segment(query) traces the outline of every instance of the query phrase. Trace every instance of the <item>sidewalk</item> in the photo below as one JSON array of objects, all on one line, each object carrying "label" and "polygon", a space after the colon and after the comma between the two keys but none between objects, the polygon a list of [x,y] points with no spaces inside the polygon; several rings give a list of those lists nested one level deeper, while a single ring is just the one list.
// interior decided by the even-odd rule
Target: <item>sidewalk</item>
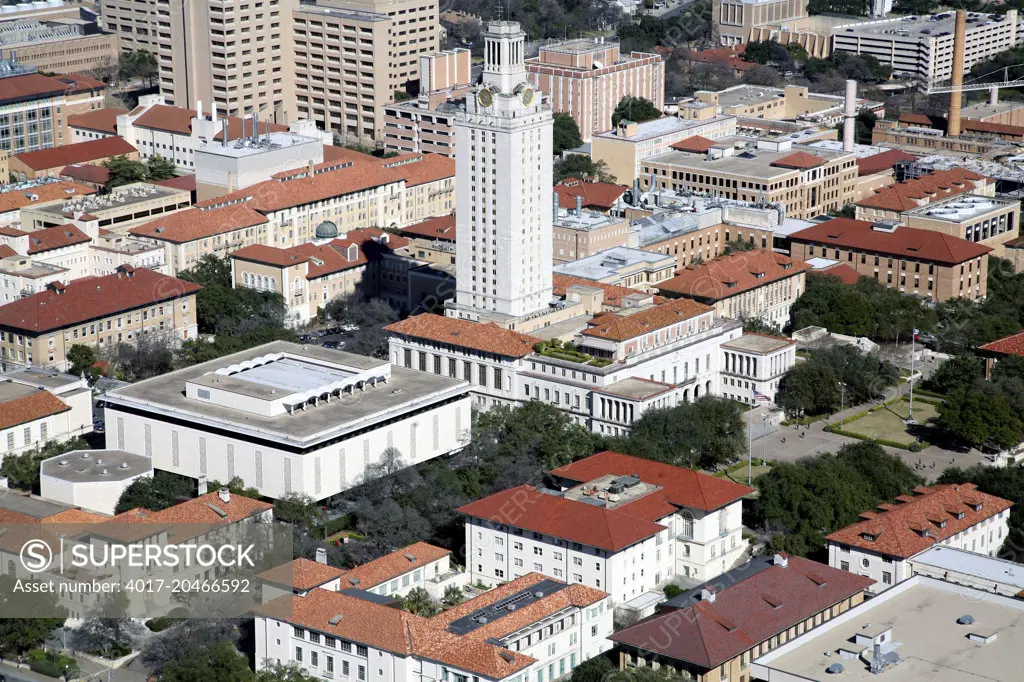
[{"label": "sidewalk", "polygon": [[[33,672],[25,668],[19,668],[7,661],[2,661],[0,665],[0,673],[6,676],[9,682],[53,682],[57,679]],[[88,679],[98,682],[107,682],[108,678],[107,668],[86,659],[79,659],[81,674],[77,677],[72,677],[72,680],[85,679],[91,675]],[[146,682],[146,676],[133,671],[121,669],[110,670],[109,678],[110,682]]]}]

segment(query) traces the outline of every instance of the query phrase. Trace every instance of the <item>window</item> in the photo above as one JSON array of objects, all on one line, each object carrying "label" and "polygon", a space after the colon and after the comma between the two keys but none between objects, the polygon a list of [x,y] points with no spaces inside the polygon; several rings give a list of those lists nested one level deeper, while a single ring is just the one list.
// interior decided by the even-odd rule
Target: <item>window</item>
[{"label": "window", "polygon": [[840,561],[840,566],[841,570],[845,571],[849,571],[849,562],[845,561]]},{"label": "window", "polygon": [[543,554],[543,549],[540,547],[534,547],[534,554],[540,556],[544,555]]},{"label": "window", "polygon": [[334,672],[334,660],[332,656],[326,656],[326,670],[329,674]]},{"label": "window", "polygon": [[366,671],[364,666],[360,665],[357,669],[357,680],[366,680]]},{"label": "window", "polygon": [[888,585],[892,585],[892,572],[882,572],[882,580],[884,584]]},{"label": "window", "polygon": [[295,627],[294,629],[294,633],[293,633],[296,638],[303,639],[305,638],[305,631],[301,628]]},{"label": "window", "polygon": [[319,667],[318,666],[318,652],[314,651],[310,651],[310,665],[315,668]]},{"label": "window", "polygon": [[303,662],[303,651],[301,647],[296,647],[295,650],[295,660],[299,662]]},{"label": "window", "polygon": [[361,645],[357,645],[356,650],[357,648],[357,655],[365,657],[368,656],[368,651],[366,646]]}]

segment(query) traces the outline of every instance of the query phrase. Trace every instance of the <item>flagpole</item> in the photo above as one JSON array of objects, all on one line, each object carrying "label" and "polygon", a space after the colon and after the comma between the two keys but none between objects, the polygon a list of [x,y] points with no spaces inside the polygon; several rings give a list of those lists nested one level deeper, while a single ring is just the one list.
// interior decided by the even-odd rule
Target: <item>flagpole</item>
[{"label": "flagpole", "polygon": [[913,421],[913,396],[914,376],[915,346],[917,330],[913,328],[912,335],[911,368],[911,372],[909,380],[910,384],[909,403],[909,420]]},{"label": "flagpole", "polygon": [[752,420],[751,415],[753,408],[752,406],[748,411],[748,487],[751,483],[752,463]]}]

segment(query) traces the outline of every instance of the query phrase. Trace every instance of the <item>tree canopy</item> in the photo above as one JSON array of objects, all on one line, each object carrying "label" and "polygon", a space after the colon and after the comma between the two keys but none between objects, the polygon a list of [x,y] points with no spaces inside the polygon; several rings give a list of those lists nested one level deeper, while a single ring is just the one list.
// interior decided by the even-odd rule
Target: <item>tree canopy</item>
[{"label": "tree canopy", "polygon": [[845,406],[853,406],[882,397],[885,389],[896,384],[899,378],[899,370],[889,362],[860,352],[857,348],[846,345],[836,345],[828,348],[813,350],[805,361],[794,365],[780,380],[775,402],[790,416],[805,415],[820,415],[834,412],[841,407],[844,397],[841,384],[845,384]]},{"label": "tree canopy", "polygon": [[399,319],[399,312],[384,298],[374,298],[365,300],[356,295],[335,298],[328,302],[323,310],[324,316],[329,319],[355,328],[346,337],[346,351],[382,359],[386,359],[388,355],[389,334],[383,328]]},{"label": "tree canopy", "polygon": [[196,491],[193,479],[170,472],[157,470],[152,477],[141,477],[133,481],[122,493],[115,508],[116,515],[138,507],[156,511],[160,511],[195,496]]},{"label": "tree canopy", "polygon": [[610,173],[604,161],[595,162],[590,156],[579,154],[571,154],[559,160],[554,164],[553,174],[555,182],[571,177],[583,178],[592,176],[603,182],[615,182],[616,180]]},{"label": "tree canopy", "polygon": [[255,675],[249,667],[247,658],[237,650],[231,642],[224,641],[192,649],[186,657],[168,664],[163,667],[160,673],[160,682],[253,682]]},{"label": "tree canopy", "polygon": [[[49,632],[63,624],[65,618],[39,618],[23,617],[13,618],[5,617],[0,619],[0,657],[11,659],[24,653],[45,641]],[[24,614],[45,612],[60,613],[57,594],[50,592],[15,593],[16,576],[0,572],[0,613],[7,614],[15,613]],[[23,584],[37,582],[30,580],[22,580]]]},{"label": "tree canopy", "polygon": [[917,329],[922,332],[935,330],[938,315],[923,300],[902,294],[873,279],[861,278],[853,287],[834,277],[810,274],[806,279],[806,290],[794,304],[791,311],[791,328],[796,330],[809,326],[822,326],[835,333],[866,337],[880,341],[909,340],[911,331]]},{"label": "tree canopy", "polygon": [[745,524],[772,534],[771,547],[773,551],[786,551],[802,557],[824,550],[824,535],[857,521],[860,513],[874,508],[879,504],[909,492],[923,481],[901,459],[888,453],[878,444],[871,442],[858,442],[842,446],[838,451],[801,459],[794,463],[777,462],[769,472],[758,478],[759,497],[744,506]]},{"label": "tree canopy", "polygon": [[12,488],[39,494],[39,487],[40,465],[42,461],[69,451],[90,448],[89,444],[82,438],[77,437],[64,441],[50,441],[41,446],[24,452],[18,455],[5,455],[0,466],[0,474],[8,479],[8,485]]},{"label": "tree canopy", "polygon": [[649,99],[627,95],[620,100],[612,115],[612,125],[616,126],[620,121],[625,120],[632,121],[638,123],[662,117],[662,113]]},{"label": "tree canopy", "polygon": [[583,142],[578,125],[570,113],[558,112],[553,115],[553,154],[560,155],[564,150],[571,149],[581,146]]}]

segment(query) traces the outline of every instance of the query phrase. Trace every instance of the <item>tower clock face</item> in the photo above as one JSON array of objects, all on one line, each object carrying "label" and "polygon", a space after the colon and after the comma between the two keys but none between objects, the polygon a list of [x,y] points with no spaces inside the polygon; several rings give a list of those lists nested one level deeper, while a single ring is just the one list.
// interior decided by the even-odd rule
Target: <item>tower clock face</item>
[{"label": "tower clock face", "polygon": [[522,90],[521,95],[521,100],[525,106],[531,106],[533,102],[534,98],[534,92],[532,88],[527,87]]},{"label": "tower clock face", "polygon": [[493,95],[490,90],[485,88],[481,90],[478,94],[478,101],[481,106],[485,107],[490,107],[493,103]]}]

